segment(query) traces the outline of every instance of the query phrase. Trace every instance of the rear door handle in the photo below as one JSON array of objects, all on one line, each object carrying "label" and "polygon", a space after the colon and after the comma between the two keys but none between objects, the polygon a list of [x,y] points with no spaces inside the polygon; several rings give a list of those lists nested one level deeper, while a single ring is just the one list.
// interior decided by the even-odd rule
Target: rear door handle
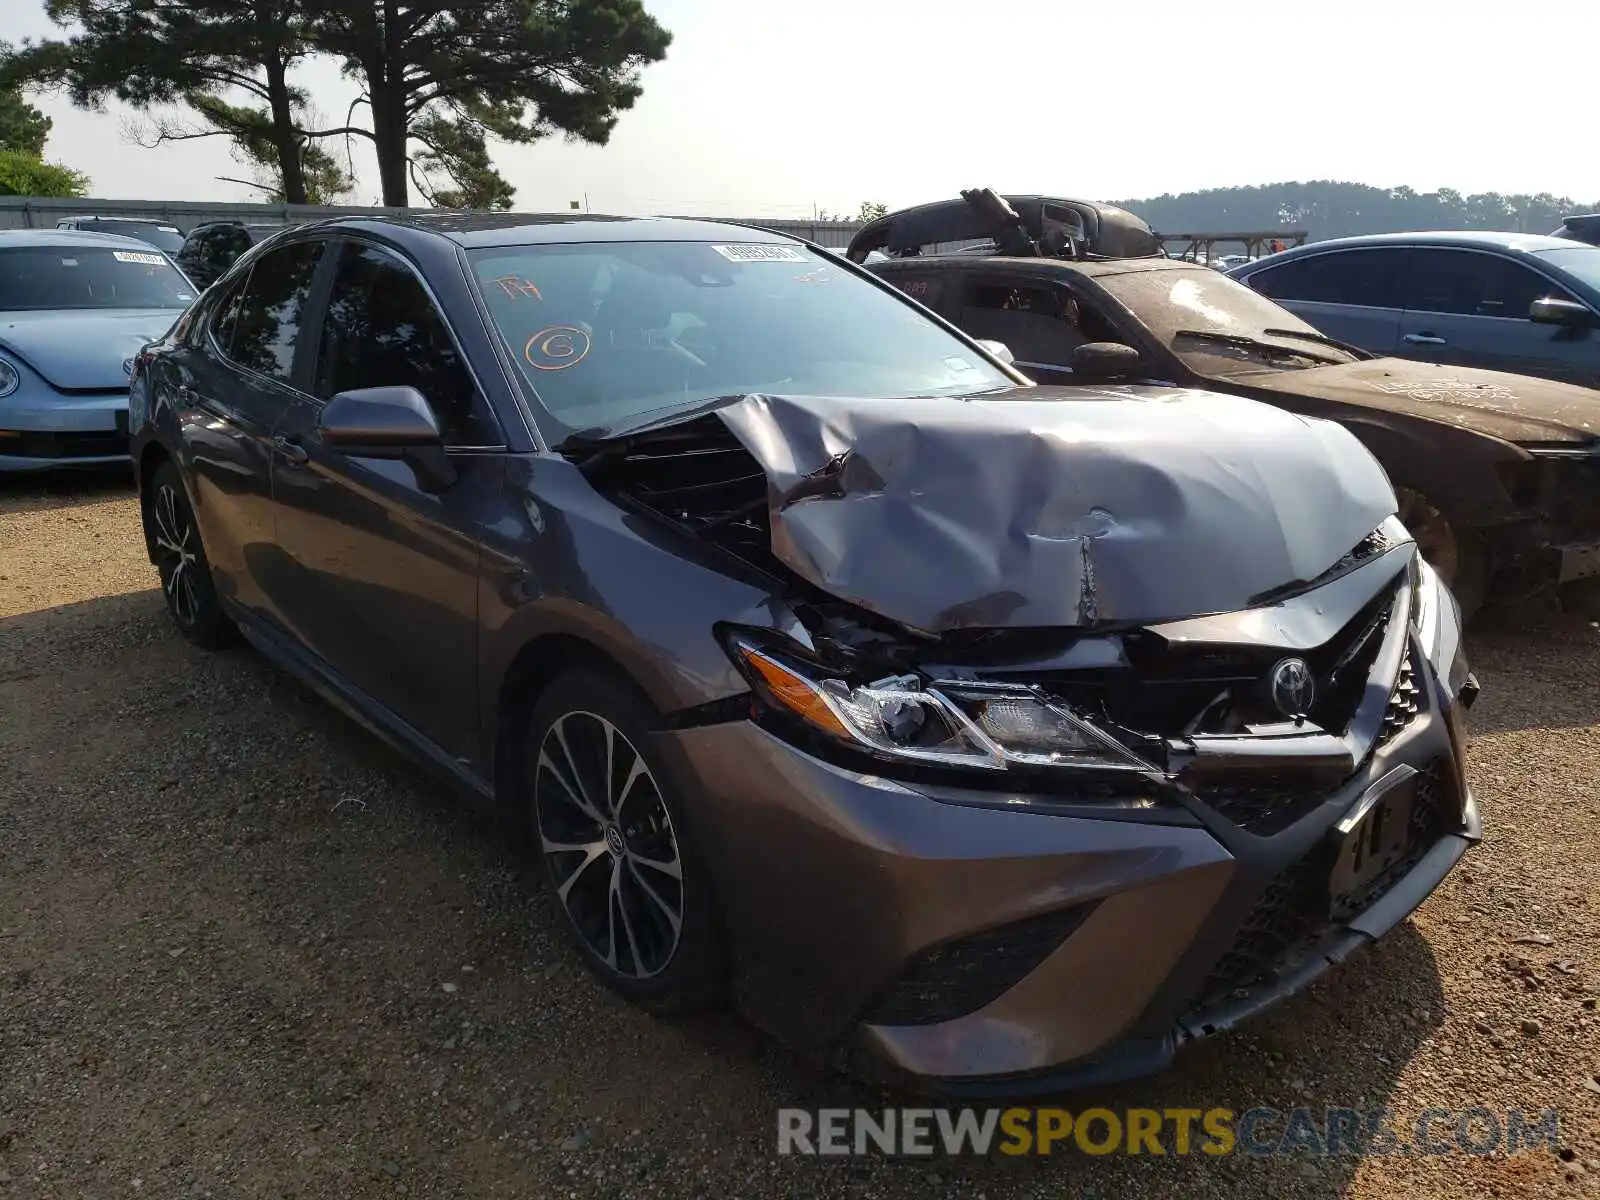
[{"label": "rear door handle", "polygon": [[296,466],[304,465],[309,459],[310,455],[303,445],[283,435],[279,435],[273,438],[273,446],[275,453],[291,465]]},{"label": "rear door handle", "polygon": [[1402,340],[1407,343],[1421,345],[1447,345],[1445,338],[1430,334],[1408,334],[1403,336]]}]

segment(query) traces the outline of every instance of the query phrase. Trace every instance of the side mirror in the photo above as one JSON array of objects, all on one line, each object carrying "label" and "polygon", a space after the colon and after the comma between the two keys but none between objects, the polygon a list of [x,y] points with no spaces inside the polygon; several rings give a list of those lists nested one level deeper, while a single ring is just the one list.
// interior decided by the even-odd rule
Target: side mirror
[{"label": "side mirror", "polygon": [[991,355],[1007,365],[1012,365],[1015,361],[1013,354],[1005,343],[990,339],[975,339],[978,345]]},{"label": "side mirror", "polygon": [[317,426],[323,443],[349,456],[402,461],[410,465],[424,491],[438,492],[454,482],[457,474],[443,448],[442,436],[435,417],[423,396],[410,386],[388,386],[344,391],[333,396],[324,407]]},{"label": "side mirror", "polygon": [[1534,323],[1559,325],[1585,329],[1595,323],[1594,314],[1583,304],[1553,297],[1545,297],[1532,301],[1527,318]]},{"label": "side mirror", "polygon": [[1110,380],[1134,374],[1140,370],[1142,363],[1138,350],[1121,343],[1109,342],[1090,342],[1078,346],[1071,352],[1070,365],[1075,379],[1083,381]]}]

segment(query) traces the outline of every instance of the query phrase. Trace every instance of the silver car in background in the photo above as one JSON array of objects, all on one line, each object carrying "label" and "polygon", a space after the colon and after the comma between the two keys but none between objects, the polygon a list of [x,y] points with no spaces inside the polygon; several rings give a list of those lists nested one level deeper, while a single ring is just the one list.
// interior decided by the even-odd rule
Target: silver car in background
[{"label": "silver car in background", "polygon": [[148,243],[122,236],[65,230],[0,232],[0,473],[78,466],[116,465],[128,461],[128,389],[135,356],[144,345],[161,337],[197,295],[197,289],[166,255]]}]

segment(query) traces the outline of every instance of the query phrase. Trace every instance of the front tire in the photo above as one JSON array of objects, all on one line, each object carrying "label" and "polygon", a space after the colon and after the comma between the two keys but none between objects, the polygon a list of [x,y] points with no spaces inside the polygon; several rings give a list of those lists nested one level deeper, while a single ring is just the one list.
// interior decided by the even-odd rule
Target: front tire
[{"label": "front tire", "polygon": [[1488,559],[1481,540],[1473,531],[1457,529],[1436,505],[1420,492],[1410,488],[1396,487],[1399,504],[1398,517],[1414,538],[1421,554],[1455,596],[1464,622],[1477,612],[1485,600],[1489,581]]},{"label": "front tire", "polygon": [[720,933],[709,877],[696,852],[685,811],[649,736],[658,719],[648,703],[623,681],[592,669],[563,674],[545,690],[528,723],[524,754],[524,789],[541,875],[565,931],[594,975],[628,1000],[653,1012],[681,1012],[712,1006],[722,998],[725,988]]},{"label": "front tire", "polygon": [[179,471],[170,460],[156,469],[142,510],[146,533],[154,554],[169,615],[183,636],[207,651],[221,649],[235,640],[238,631],[220,607],[197,525]]}]

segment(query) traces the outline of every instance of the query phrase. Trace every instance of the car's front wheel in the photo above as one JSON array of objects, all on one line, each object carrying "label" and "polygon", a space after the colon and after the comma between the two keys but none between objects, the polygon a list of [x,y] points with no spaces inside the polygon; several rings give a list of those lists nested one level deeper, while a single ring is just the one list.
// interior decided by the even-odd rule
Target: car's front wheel
[{"label": "car's front wheel", "polygon": [[1454,594],[1464,620],[1476,612],[1485,600],[1489,578],[1487,555],[1480,539],[1471,530],[1459,530],[1428,497],[1412,488],[1396,487],[1400,519],[1415,540],[1420,553]]},{"label": "car's front wheel", "polygon": [[685,1011],[714,1004],[723,993],[722,955],[715,905],[708,876],[696,854],[686,813],[649,738],[656,717],[647,702],[624,682],[597,671],[578,670],[554,680],[544,692],[526,729],[524,786],[541,873],[563,925],[590,969],[615,991],[654,1012]]},{"label": "car's front wheel", "polygon": [[220,606],[196,522],[178,468],[169,460],[156,469],[142,510],[148,542],[152,546],[169,615],[185,637],[205,649],[219,649],[234,640],[237,631]]}]

